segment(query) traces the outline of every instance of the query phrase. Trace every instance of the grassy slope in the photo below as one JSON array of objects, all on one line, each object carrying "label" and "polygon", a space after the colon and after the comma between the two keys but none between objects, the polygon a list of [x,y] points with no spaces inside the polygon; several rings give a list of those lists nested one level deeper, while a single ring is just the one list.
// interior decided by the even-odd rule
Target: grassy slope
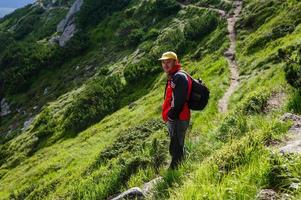
[{"label": "grassy slope", "polygon": [[[276,140],[283,137],[287,130],[287,126],[279,121],[279,117],[286,111],[285,105],[292,94],[292,88],[286,83],[283,70],[283,63],[279,63],[276,56],[278,48],[286,48],[287,46],[300,44],[300,25],[296,25],[295,31],[282,37],[267,42],[263,49],[261,45],[253,53],[246,53],[250,45],[254,41],[271,32],[273,27],[291,20],[287,13],[294,7],[300,7],[300,3],[296,1],[291,1],[286,3],[275,1],[275,10],[271,17],[262,24],[252,30],[242,26],[238,29],[238,61],[240,69],[241,81],[239,88],[231,98],[230,108],[230,112],[222,123],[217,131],[217,135],[232,133],[230,140],[226,140],[221,139],[225,144],[199,165],[193,162],[185,165],[195,165],[195,171],[191,172],[181,181],[181,185],[179,189],[174,189],[170,193],[172,199],[254,199],[259,190],[263,188],[272,188],[279,192],[286,192],[293,196],[301,192],[288,189],[288,185],[292,183],[292,179],[295,178],[300,182],[300,172],[297,167],[300,163],[300,158],[292,158],[288,159],[277,156],[273,157],[277,150],[271,152],[267,147],[271,140]],[[251,115],[239,114],[246,109],[245,104],[248,101],[248,96],[254,96],[253,100],[263,95],[269,95],[280,92],[284,92],[287,97],[283,105],[276,110],[266,113],[251,113]],[[250,14],[251,9],[263,11],[261,14],[265,13],[267,9],[266,5],[262,5],[257,1],[245,1],[243,12],[244,16],[239,23],[243,23]],[[286,165],[291,166],[288,171],[279,171],[275,174],[273,170],[280,165]],[[261,103],[253,101],[253,106]],[[286,173],[293,173],[292,178]],[[278,182],[277,185],[273,182],[275,178]],[[225,125],[228,126],[224,132]],[[233,130],[235,126],[238,131]],[[280,161],[275,164],[275,160]],[[255,17],[261,18],[255,14]],[[226,120],[230,118],[235,120]],[[298,21],[299,19],[292,20]]]},{"label": "grassy slope", "polygon": [[[26,158],[26,150],[36,138],[29,132],[21,135],[10,141],[9,150],[15,149],[14,154],[1,169],[1,198],[8,198],[9,195],[15,198],[46,198],[59,197],[61,196],[79,198],[86,197],[88,200],[96,194],[99,198],[114,194],[127,185],[127,181],[132,184],[141,179],[134,176],[124,177],[124,171],[127,166],[131,167],[136,161],[131,162],[123,168],[122,159],[131,160],[127,151],[122,152],[114,158],[100,166],[93,167],[93,163],[97,162],[98,156],[102,151],[118,138],[130,131],[129,128],[134,128],[142,124],[142,126],[148,128],[153,126],[147,123],[143,125],[143,121],[149,122],[150,119],[157,119],[155,124],[160,124],[160,110],[163,96],[164,76],[159,75],[154,82],[156,84],[150,93],[138,100],[134,109],[130,109],[126,106],[117,112],[105,118],[98,124],[79,134],[76,138],[59,141],[49,147],[44,148],[34,154],[30,158]],[[187,62],[191,67],[185,67],[189,72],[193,70],[195,74],[204,77],[210,87],[215,88],[211,91],[216,97],[211,103],[212,110],[208,109],[208,112],[216,112],[215,107],[216,101],[222,94],[221,90],[225,90],[226,86],[225,84],[222,89],[213,85],[221,84],[214,78],[217,74],[224,77],[224,83],[226,83],[226,75],[227,71],[226,62],[221,56],[221,51],[216,55],[207,56],[201,63],[197,62],[195,63]],[[147,140],[146,146],[142,151],[130,152],[138,155],[138,167],[140,166],[139,159],[147,157],[151,160],[152,156],[149,155],[152,148],[149,143],[153,142],[156,137],[160,143],[166,141],[166,130],[161,128],[152,132],[151,136],[146,136]],[[85,89],[85,84],[84,86],[61,97],[56,101],[46,106],[52,110],[56,110],[72,100],[77,93]],[[225,30],[222,23],[219,28],[208,37],[213,39],[220,37],[221,30]],[[152,166],[154,162],[148,161],[147,169],[151,170],[149,179],[155,176],[155,170]],[[98,178],[104,173],[109,173],[108,179],[112,181],[109,185],[107,179],[102,180]],[[211,41],[206,42],[206,37],[202,43],[210,47],[216,44]],[[12,162],[11,158],[16,160],[13,168],[4,166]],[[91,183],[91,176],[98,180],[97,184]],[[187,20],[184,12],[183,14],[179,15],[183,20]],[[81,175],[86,173],[87,169],[91,175],[86,177]],[[138,141],[136,146],[146,145]],[[192,8],[188,13],[192,12],[199,13]],[[144,86],[138,92],[143,94]],[[169,34],[170,29],[167,26],[166,32]],[[114,66],[125,65],[122,62]],[[137,172],[129,172],[129,175],[135,174]],[[40,167],[35,168],[38,162]],[[113,170],[108,170],[113,165]],[[115,188],[116,184],[121,186]],[[112,70],[116,71],[113,65]],[[167,154],[165,147],[164,153]],[[161,37],[163,41],[165,36]],[[125,103],[130,101],[126,99]],[[46,80],[50,80],[48,76]]]},{"label": "grassy slope", "polygon": [[[157,153],[151,153],[153,148],[151,144],[156,138],[162,146],[167,145],[166,129],[160,125],[160,108],[162,101],[164,86],[164,74],[158,75],[150,92],[136,101],[133,109],[126,106],[106,117],[95,125],[80,133],[77,137],[59,141],[49,147],[43,148],[14,168],[10,169],[1,169],[4,175],[0,182],[0,198],[7,199],[10,195],[22,199],[26,198],[31,199],[51,199],[60,197],[86,199],[104,198],[132,186],[138,186],[160,174],[164,176],[164,181],[157,189],[157,198],[204,199],[253,199],[258,189],[266,187],[273,187],[270,175],[275,161],[283,158],[273,157],[265,145],[272,140],[279,138],[287,131],[288,126],[278,121],[279,116],[285,111],[285,107],[267,114],[256,113],[253,108],[247,107],[252,103],[253,97],[262,98],[264,102],[271,91],[284,90],[289,98],[291,91],[285,81],[281,63],[275,65],[271,59],[262,64],[262,60],[270,57],[275,51],[273,47],[295,44],[300,36],[300,26],[291,34],[269,43],[264,50],[247,55],[244,53],[245,43],[242,39],[256,38],[256,35],[262,35],[262,31],[269,31],[272,22],[278,19],[272,19],[258,29],[251,31],[239,31],[238,59],[241,69],[241,74],[253,73],[249,76],[243,76],[241,85],[230,101],[231,111],[224,116],[217,112],[217,102],[225,90],[229,82],[229,72],[223,54],[227,41],[223,44],[219,50],[214,53],[205,55],[201,59],[193,61],[190,57],[195,54],[194,50],[182,59],[183,67],[197,77],[202,77],[211,89],[211,101],[204,112],[193,112],[192,123],[188,133],[186,142],[189,153],[187,160],[179,170],[174,172],[166,172],[164,167],[160,166],[158,171],[153,167],[154,161],[141,159],[150,159]],[[140,126],[151,129],[151,134],[141,140],[136,138],[138,150],[126,149],[113,154],[114,156],[103,163],[98,163],[101,153],[110,150],[123,135],[136,136],[145,132],[136,132],[129,129]],[[214,46],[214,41],[210,44],[210,38],[215,38],[223,29],[218,29],[199,43],[201,48],[207,40],[210,46]],[[152,130],[152,126],[148,123],[150,119],[154,119],[160,128]],[[292,169],[294,176],[301,176],[295,173],[298,168],[299,161],[294,163]],[[167,149],[162,147],[161,152],[167,156]],[[135,171],[127,170],[131,167],[138,167]],[[167,164],[169,160],[165,157],[162,162]],[[131,161],[132,157],[136,156],[137,160]],[[288,10],[283,10],[283,15]],[[249,1],[250,4],[257,1]]]}]

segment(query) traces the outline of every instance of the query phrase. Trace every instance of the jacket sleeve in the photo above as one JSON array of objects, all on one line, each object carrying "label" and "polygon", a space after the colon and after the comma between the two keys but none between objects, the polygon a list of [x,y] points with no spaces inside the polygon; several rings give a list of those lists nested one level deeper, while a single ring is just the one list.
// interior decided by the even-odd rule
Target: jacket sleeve
[{"label": "jacket sleeve", "polygon": [[168,113],[168,117],[170,120],[174,120],[179,118],[179,115],[183,108],[184,104],[185,104],[188,92],[188,81],[185,75],[180,73],[176,73],[178,74],[175,74],[171,82],[171,87],[172,85],[173,90],[172,94],[173,98],[172,104],[170,109]]}]

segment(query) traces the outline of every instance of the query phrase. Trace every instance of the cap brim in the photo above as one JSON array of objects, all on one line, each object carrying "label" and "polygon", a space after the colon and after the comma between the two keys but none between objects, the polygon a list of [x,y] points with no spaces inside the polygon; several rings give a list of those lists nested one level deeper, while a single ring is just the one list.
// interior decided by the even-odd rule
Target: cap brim
[{"label": "cap brim", "polygon": [[162,57],[157,60],[163,60],[172,59],[177,60],[175,58],[167,57]]}]

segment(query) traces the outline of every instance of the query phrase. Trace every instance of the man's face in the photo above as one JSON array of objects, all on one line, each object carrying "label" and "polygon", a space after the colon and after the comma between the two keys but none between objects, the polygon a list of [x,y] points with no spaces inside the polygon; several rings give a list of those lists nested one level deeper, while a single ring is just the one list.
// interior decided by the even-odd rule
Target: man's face
[{"label": "man's face", "polygon": [[173,59],[165,59],[167,60],[162,60],[162,66],[163,70],[167,73],[169,73],[171,70],[175,65],[175,60]]}]

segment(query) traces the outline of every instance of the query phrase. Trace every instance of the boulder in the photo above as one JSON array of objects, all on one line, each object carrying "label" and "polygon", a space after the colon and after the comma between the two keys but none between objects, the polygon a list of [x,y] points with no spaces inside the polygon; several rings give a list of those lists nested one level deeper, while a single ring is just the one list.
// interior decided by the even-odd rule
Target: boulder
[{"label": "boulder", "polygon": [[57,32],[62,33],[58,40],[59,45],[62,47],[70,40],[77,31],[75,23],[75,15],[80,9],[83,3],[83,0],[76,0],[71,7],[68,12],[65,18],[61,21],[59,23],[57,26]]},{"label": "boulder", "polygon": [[1,101],[1,105],[0,109],[1,107],[0,112],[1,110],[0,114],[1,118],[3,116],[5,116],[11,113],[11,111],[8,103],[4,97]]}]

